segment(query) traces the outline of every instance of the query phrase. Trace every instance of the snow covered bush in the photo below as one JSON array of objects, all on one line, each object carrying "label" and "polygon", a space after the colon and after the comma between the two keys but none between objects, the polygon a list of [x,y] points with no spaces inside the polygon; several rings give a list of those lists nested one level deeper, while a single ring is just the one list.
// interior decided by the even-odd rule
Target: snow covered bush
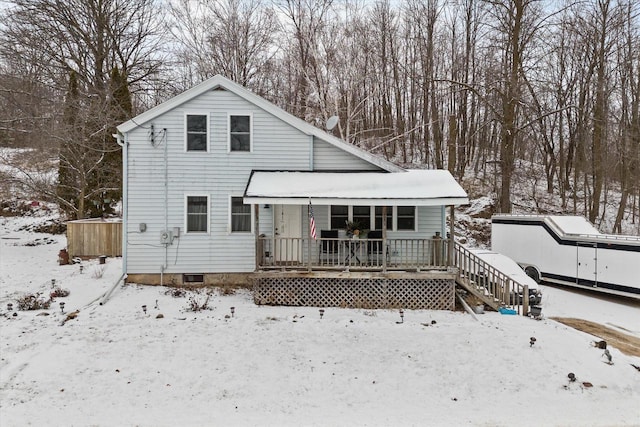
[{"label": "snow covered bush", "polygon": [[64,289],[60,287],[55,287],[50,294],[50,298],[53,300],[54,298],[61,297],[66,297],[70,295],[70,291],[68,289]]},{"label": "snow covered bush", "polygon": [[45,309],[49,308],[52,300],[46,298],[42,296],[42,293],[38,293],[34,294],[28,294],[16,300],[18,305],[18,309],[24,311]]},{"label": "snow covered bush", "polygon": [[211,295],[209,291],[205,296],[195,295],[190,296],[187,304],[186,311],[198,312],[204,310],[208,310],[212,309],[208,306]]}]

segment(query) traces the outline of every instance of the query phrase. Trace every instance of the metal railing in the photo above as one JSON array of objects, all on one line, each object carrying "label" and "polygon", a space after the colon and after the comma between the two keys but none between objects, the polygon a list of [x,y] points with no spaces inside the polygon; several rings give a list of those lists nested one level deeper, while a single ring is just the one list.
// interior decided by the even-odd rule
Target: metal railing
[{"label": "metal railing", "polygon": [[341,238],[321,238],[315,239],[259,236],[258,241],[257,256],[257,265],[258,269],[335,270],[369,270],[369,271],[446,269],[449,264],[447,254],[448,242],[443,239],[397,239]]}]

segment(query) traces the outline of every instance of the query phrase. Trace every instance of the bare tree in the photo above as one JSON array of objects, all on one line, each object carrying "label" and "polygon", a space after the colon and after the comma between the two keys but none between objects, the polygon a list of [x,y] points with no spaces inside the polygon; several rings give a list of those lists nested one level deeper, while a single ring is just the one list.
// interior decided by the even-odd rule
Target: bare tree
[{"label": "bare tree", "polygon": [[[105,213],[107,192],[111,194],[110,200],[119,198],[121,174],[120,152],[111,135],[115,130],[115,125],[131,116],[133,112],[130,107],[126,116],[122,116],[121,106],[112,102],[114,87],[111,73],[115,69],[127,79],[124,86],[141,89],[147,80],[156,75],[162,64],[160,44],[160,23],[157,6],[153,0],[135,0],[124,2],[117,0],[71,0],[63,2],[52,0],[13,0],[0,35],[0,57],[9,63],[26,64],[35,71],[28,76],[36,86],[49,88],[47,98],[40,101],[45,105],[50,104],[55,106],[49,110],[52,126],[51,132],[38,134],[36,139],[47,140],[47,146],[62,153],[61,162],[71,161],[73,152],[97,153],[75,162],[72,168],[83,170],[76,176],[85,176],[89,187],[78,190],[77,199],[91,201],[87,210],[80,204],[66,212],[80,216]],[[82,103],[80,111],[87,114],[83,122],[75,122],[72,133],[61,119],[69,73],[76,75],[78,95],[77,100]],[[80,149],[69,149],[68,145],[78,145]],[[62,199],[61,207],[68,207]],[[9,72],[18,73],[14,67]]]}]

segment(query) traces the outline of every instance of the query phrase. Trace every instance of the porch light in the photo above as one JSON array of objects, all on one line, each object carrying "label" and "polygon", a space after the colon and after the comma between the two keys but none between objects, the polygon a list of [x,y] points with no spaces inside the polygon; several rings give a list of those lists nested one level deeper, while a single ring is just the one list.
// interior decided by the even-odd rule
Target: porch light
[{"label": "porch light", "polygon": [[270,209],[270,204],[265,204],[264,207],[264,209]]}]

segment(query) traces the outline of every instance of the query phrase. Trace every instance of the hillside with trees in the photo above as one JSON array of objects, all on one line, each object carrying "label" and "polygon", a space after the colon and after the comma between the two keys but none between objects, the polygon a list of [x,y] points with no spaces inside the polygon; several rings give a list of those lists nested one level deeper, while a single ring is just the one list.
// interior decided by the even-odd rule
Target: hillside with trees
[{"label": "hillside with trees", "polygon": [[[0,147],[26,148],[58,165],[59,178],[45,181],[37,174],[21,174],[21,184],[38,190],[43,198],[57,202],[70,218],[108,214],[120,196],[120,151],[112,136],[115,125],[218,73],[226,76],[304,120],[320,127],[335,114],[341,119],[332,132],[348,142],[407,167],[448,169],[473,195],[491,195],[493,212],[554,212],[582,214],[606,232],[640,233],[638,225],[640,206],[640,4],[632,0],[555,1],[547,0],[408,0],[403,2],[351,0],[136,0],[125,2],[113,0],[10,0],[0,13]],[[515,193],[527,193],[532,203],[517,203]]]}]

